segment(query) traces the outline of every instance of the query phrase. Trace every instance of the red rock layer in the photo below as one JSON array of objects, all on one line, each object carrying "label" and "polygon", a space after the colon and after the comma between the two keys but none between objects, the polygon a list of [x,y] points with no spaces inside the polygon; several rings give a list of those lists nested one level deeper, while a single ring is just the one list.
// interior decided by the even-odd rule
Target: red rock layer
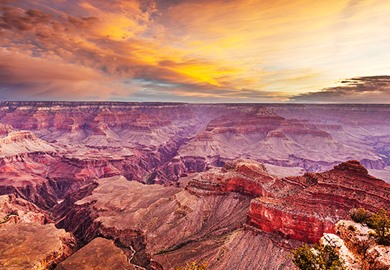
[{"label": "red rock layer", "polygon": [[234,112],[230,114],[222,116],[211,121],[207,126],[206,131],[210,132],[214,134],[222,133],[243,134],[258,133],[262,133],[266,134],[270,131],[275,129],[280,126],[284,118],[279,116],[272,112],[264,108],[258,108],[257,111],[245,112]]},{"label": "red rock layer", "polygon": [[267,232],[278,233],[285,237],[311,243],[318,241],[324,232],[334,232],[334,225],[339,219],[348,218],[348,213],[351,208],[358,207],[363,207],[373,211],[383,208],[388,209],[390,206],[390,185],[367,174],[367,170],[356,161],[349,161],[336,166],[333,170],[323,173],[309,174],[299,177],[292,177],[279,180],[282,183],[288,181],[304,184],[301,190],[286,196],[279,194],[277,199],[264,197],[252,200],[248,215],[248,224],[249,224]]},{"label": "red rock layer", "polygon": [[[329,219],[318,216],[312,213],[299,212],[294,210],[288,211],[280,207],[285,202],[281,199],[277,199],[263,198],[264,199],[253,200],[250,206],[248,216],[248,224],[266,232],[275,233],[284,237],[284,238],[297,240],[310,243],[317,242],[322,236],[324,232],[334,232],[334,222],[329,217]],[[308,208],[313,206],[307,205]]]},{"label": "red rock layer", "polygon": [[239,160],[234,162],[227,163],[221,170],[214,169],[203,173],[188,183],[187,190],[194,194],[207,195],[222,194],[228,192],[236,192],[246,195],[258,197],[252,200],[249,210],[247,224],[264,231],[281,235],[285,238],[298,240],[311,243],[316,242],[321,238],[324,232],[334,232],[334,225],[337,220],[348,217],[348,213],[351,208],[364,207],[373,211],[383,208],[389,209],[390,205],[390,185],[369,175],[366,169],[358,161],[351,161],[335,166],[333,170],[321,173],[308,173],[298,177],[288,177],[279,179],[268,174],[263,165],[249,160]]},{"label": "red rock layer", "polygon": [[242,194],[256,197],[259,196],[271,196],[273,195],[266,190],[266,186],[274,182],[273,177],[269,176],[264,166],[255,162],[248,160],[236,160],[238,161],[227,162],[221,170],[216,169],[200,174],[199,177],[193,179],[188,183],[187,188],[190,192],[196,193],[202,190],[203,194],[207,191],[211,194],[215,193],[232,192],[237,192]]}]

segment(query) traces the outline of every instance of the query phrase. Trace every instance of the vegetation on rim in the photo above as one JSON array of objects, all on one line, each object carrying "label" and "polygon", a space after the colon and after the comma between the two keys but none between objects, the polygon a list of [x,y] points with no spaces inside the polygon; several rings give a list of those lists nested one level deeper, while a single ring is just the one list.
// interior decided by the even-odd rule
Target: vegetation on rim
[{"label": "vegetation on rim", "polygon": [[293,263],[301,270],[344,270],[346,269],[343,262],[340,258],[335,248],[329,245],[324,246],[317,244],[310,246],[304,243],[303,245],[291,251],[291,255]]},{"label": "vegetation on rim", "polygon": [[351,209],[350,214],[351,218],[356,222],[366,225],[371,228],[375,231],[375,236],[378,244],[385,245],[390,245],[390,220],[386,210],[384,209],[379,210],[376,214],[362,208],[357,209]]}]

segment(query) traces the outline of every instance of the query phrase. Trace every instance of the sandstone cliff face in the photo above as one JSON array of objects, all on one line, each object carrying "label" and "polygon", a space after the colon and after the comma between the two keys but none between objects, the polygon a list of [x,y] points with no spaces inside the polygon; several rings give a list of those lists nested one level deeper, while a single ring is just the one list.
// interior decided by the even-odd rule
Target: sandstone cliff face
[{"label": "sandstone cliff face", "polygon": [[193,194],[206,195],[224,194],[228,192],[236,192],[244,195],[258,197],[251,201],[248,215],[247,224],[264,231],[281,235],[285,238],[312,243],[317,242],[322,236],[324,232],[330,233],[335,232],[334,224],[340,219],[349,217],[348,212],[352,207],[364,207],[373,211],[390,206],[390,185],[369,175],[366,169],[356,161],[351,161],[335,166],[333,170],[321,173],[307,173],[302,176],[279,178],[270,176],[262,164],[246,160],[240,160],[228,163],[221,169],[214,169],[203,173],[188,182],[187,190]]},{"label": "sandstone cliff face", "polygon": [[[258,199],[251,202],[248,215],[248,224],[263,231],[274,233],[281,235],[285,238],[289,239],[293,239],[309,243],[313,243],[319,240],[322,236],[324,232],[334,232],[334,223],[330,217],[321,217],[319,212],[319,214],[307,212],[303,209],[290,207],[289,211],[285,202],[281,199]],[[309,204],[307,207],[311,207]]]},{"label": "sandstone cliff face", "polygon": [[204,194],[206,193],[210,194],[217,193],[215,194],[226,192],[236,192],[245,195],[257,197],[260,196],[274,196],[269,192],[267,191],[267,187],[273,184],[276,180],[271,176],[270,176],[264,166],[256,162],[248,160],[238,160],[231,162],[227,162],[222,169],[213,169],[199,175],[199,177],[192,179],[187,186],[187,190],[195,194],[200,192]]},{"label": "sandstone cliff face", "polygon": [[354,207],[363,207],[375,211],[381,208],[388,208],[390,205],[390,185],[381,180],[368,175],[367,170],[356,161],[350,161],[336,166],[333,170],[327,172],[314,174],[309,174],[299,177],[283,178],[279,180],[282,184],[290,184],[293,182],[301,184],[301,190],[293,194],[288,194],[286,197],[279,193],[278,198],[260,197],[252,201],[248,215],[248,224],[252,225],[265,231],[279,233],[285,237],[311,243],[317,242],[325,231],[330,233],[335,231],[334,225],[339,219],[348,218],[348,211]]}]

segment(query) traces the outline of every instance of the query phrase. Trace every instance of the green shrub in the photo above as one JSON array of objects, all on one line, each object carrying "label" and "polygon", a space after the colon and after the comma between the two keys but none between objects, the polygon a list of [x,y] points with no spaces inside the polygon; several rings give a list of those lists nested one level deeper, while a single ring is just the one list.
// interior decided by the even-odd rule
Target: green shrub
[{"label": "green shrub", "polygon": [[311,249],[310,245],[304,244],[296,249],[292,250],[291,255],[292,253],[292,258],[293,262],[299,269],[316,270],[316,266],[317,262],[316,257]]},{"label": "green shrub", "polygon": [[320,246],[319,249],[319,254],[318,258],[319,264],[321,267],[319,269],[340,270],[344,270],[346,269],[343,264],[343,263],[335,249],[335,248],[330,245],[325,245],[327,246]]},{"label": "green shrub", "polygon": [[366,223],[372,215],[373,214],[369,211],[363,208],[354,208],[350,210],[350,215],[353,221],[357,222],[358,223]]},{"label": "green shrub", "polygon": [[345,270],[343,263],[334,247],[329,245],[323,246],[316,244],[313,248],[306,244],[305,244],[300,247],[291,251],[293,263],[299,268],[297,269],[306,270]]},{"label": "green shrub", "polygon": [[390,222],[389,218],[385,209],[381,209],[381,210],[374,214],[370,217],[370,223],[376,234],[378,239],[377,240],[378,244],[386,245],[390,245]]},{"label": "green shrub", "polygon": [[[362,208],[355,208],[350,210],[350,215],[352,219],[356,222],[362,223],[373,229],[375,232],[375,236],[377,239],[378,244],[386,245],[390,245],[390,220],[388,216],[387,211],[384,209],[379,210],[376,214]],[[370,236],[374,236],[371,233]]]}]

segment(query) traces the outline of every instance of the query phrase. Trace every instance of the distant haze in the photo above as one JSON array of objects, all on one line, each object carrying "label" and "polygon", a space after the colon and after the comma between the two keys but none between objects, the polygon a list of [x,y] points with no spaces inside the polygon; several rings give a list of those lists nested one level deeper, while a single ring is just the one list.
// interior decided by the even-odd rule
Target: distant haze
[{"label": "distant haze", "polygon": [[385,0],[337,0],[321,1],[299,0],[292,1],[228,0],[77,0],[1,0],[0,8],[0,100],[97,100],[130,101],[244,102],[362,103],[390,103],[389,83],[390,67],[390,2]]}]

